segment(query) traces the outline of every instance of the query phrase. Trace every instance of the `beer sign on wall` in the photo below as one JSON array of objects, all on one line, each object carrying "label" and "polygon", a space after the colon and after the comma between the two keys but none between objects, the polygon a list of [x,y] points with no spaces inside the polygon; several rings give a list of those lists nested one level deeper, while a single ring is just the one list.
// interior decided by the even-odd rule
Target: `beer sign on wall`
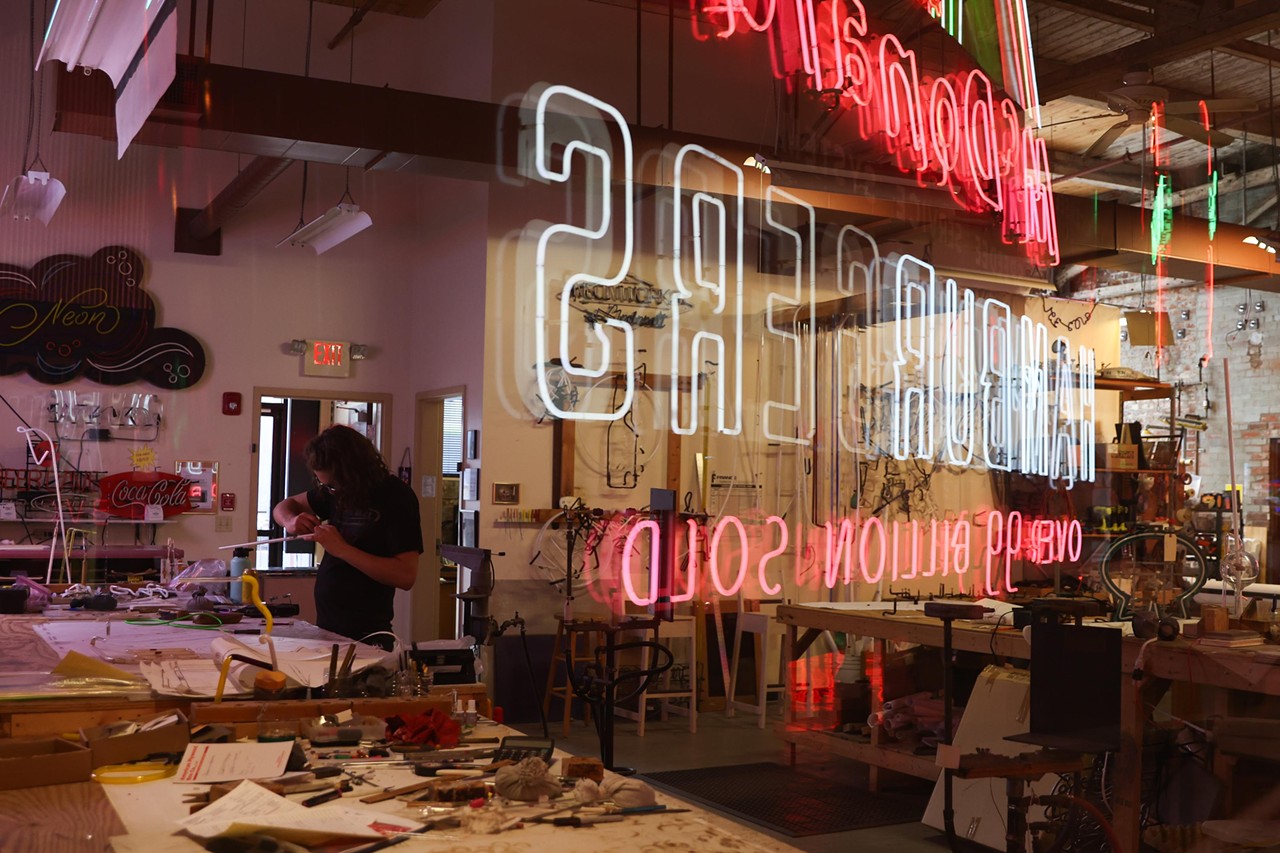
[{"label": "beer sign on wall", "polygon": [[61,384],[80,377],[109,385],[121,385],[141,380],[169,390],[192,387],[204,374],[206,359],[202,345],[185,330],[156,326],[156,307],[151,295],[144,290],[145,261],[137,252],[122,246],[108,246],[90,256],[58,255],[43,259],[30,268],[0,264],[0,376],[23,372],[47,384]]}]

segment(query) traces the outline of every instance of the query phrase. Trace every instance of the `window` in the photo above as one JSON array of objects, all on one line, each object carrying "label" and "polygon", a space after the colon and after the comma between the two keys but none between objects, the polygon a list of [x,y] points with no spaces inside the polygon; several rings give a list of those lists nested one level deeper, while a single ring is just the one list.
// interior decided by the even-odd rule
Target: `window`
[{"label": "window", "polygon": [[463,398],[459,396],[444,398],[443,406],[442,474],[456,477],[463,459]]}]

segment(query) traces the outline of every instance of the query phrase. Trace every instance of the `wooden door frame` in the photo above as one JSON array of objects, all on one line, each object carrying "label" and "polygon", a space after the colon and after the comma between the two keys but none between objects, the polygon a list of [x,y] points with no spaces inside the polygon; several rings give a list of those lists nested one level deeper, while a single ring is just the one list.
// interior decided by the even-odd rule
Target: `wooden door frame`
[{"label": "wooden door frame", "polygon": [[[461,397],[462,403],[462,417],[465,432],[467,404],[466,385],[422,391],[415,395],[414,442],[414,491],[418,495],[424,551],[429,568],[426,574],[420,576],[411,593],[410,622],[412,639],[417,640],[440,638],[445,627],[439,624],[440,601],[439,558],[436,545],[440,537],[442,498],[442,470],[443,456],[441,446],[443,435],[438,426],[428,424],[425,415],[430,406],[442,409],[445,398]],[[433,497],[423,497],[423,477],[430,475],[437,477],[437,485]],[[446,636],[453,637],[451,629]]]}]

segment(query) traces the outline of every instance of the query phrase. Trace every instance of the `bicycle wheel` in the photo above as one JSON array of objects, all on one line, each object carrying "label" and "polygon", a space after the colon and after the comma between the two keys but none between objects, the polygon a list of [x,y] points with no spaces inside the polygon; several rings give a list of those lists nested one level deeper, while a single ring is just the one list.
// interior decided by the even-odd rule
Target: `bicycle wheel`
[{"label": "bicycle wheel", "polygon": [[587,541],[588,530],[580,519],[561,511],[553,516],[540,528],[531,545],[529,563],[547,583],[562,591],[567,577],[571,583],[570,590],[575,593],[583,591],[588,583],[584,570],[584,560],[589,552]]},{"label": "bicycle wheel", "polygon": [[[1205,582],[1205,562],[1202,554],[1191,540],[1180,534],[1170,532],[1148,531],[1124,536],[1111,543],[1101,561],[1100,570],[1103,582],[1114,599],[1112,619],[1120,620],[1131,617],[1136,610],[1156,609],[1186,617],[1186,601],[1196,594]],[[1183,578],[1191,578],[1189,584]]]}]

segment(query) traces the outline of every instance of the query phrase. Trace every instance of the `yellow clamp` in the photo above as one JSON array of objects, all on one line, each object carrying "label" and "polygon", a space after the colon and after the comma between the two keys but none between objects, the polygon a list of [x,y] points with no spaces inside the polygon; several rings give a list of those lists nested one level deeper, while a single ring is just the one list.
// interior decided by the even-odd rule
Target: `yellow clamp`
[{"label": "yellow clamp", "polygon": [[155,761],[145,761],[131,764],[104,765],[93,770],[91,776],[93,780],[102,784],[134,784],[158,780],[177,774],[177,764]]}]

